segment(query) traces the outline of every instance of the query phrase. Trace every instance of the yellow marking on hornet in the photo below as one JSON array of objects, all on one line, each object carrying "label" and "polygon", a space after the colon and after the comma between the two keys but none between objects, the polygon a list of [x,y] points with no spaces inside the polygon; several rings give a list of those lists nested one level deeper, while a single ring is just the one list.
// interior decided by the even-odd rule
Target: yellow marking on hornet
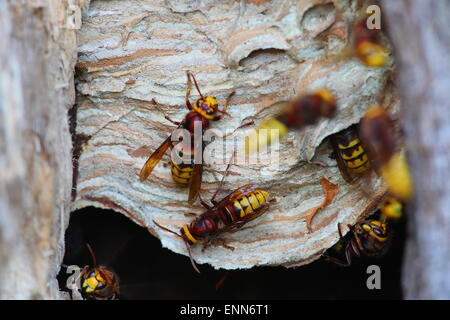
[{"label": "yellow marking on hornet", "polygon": [[244,197],[240,200],[240,204],[241,206],[244,210],[245,211],[245,215],[249,214],[251,212],[252,208],[247,198],[248,197]]},{"label": "yellow marking on hornet", "polygon": [[218,103],[217,99],[213,96],[206,96],[205,98],[205,102],[208,106],[209,107],[212,109],[214,109],[210,107],[212,106],[217,106],[218,104]]},{"label": "yellow marking on hornet", "polygon": [[248,197],[250,203],[253,208],[253,209],[257,209],[260,205],[260,203],[259,203],[257,198],[256,195],[253,194],[249,196]]},{"label": "yellow marking on hornet", "polygon": [[363,61],[367,65],[371,67],[379,67],[383,66],[386,62],[387,58],[387,54],[380,45],[373,43],[369,41],[364,41],[358,45],[357,51],[359,56]]},{"label": "yellow marking on hornet", "polygon": [[[95,291],[95,289],[88,286],[87,287],[85,290],[87,293],[91,293]],[[85,285],[84,287],[86,287]]]},{"label": "yellow marking on hornet", "polygon": [[172,175],[172,179],[176,182],[180,184],[187,184],[189,183],[189,179],[183,178],[179,178],[178,176],[174,175]]},{"label": "yellow marking on hornet", "polygon": [[277,119],[275,118],[271,118],[261,123],[257,129],[250,133],[249,138],[245,144],[245,148],[246,154],[252,154],[258,150],[262,150],[266,148],[271,144],[274,139],[279,139],[287,134],[288,130],[287,126]]},{"label": "yellow marking on hornet", "polygon": [[365,164],[359,167],[352,169],[350,170],[354,173],[359,174],[364,172],[370,169],[370,165],[371,167],[370,162],[366,162]]},{"label": "yellow marking on hornet", "polygon": [[186,235],[190,242],[195,243],[198,241],[193,237],[188,228],[188,225],[185,225],[182,227],[185,235]]},{"label": "yellow marking on hornet", "polygon": [[341,153],[342,159],[346,160],[350,160],[359,157],[363,152],[364,154],[364,151],[361,145],[354,150],[350,156],[347,156],[343,153]]},{"label": "yellow marking on hornet", "polygon": [[388,199],[382,205],[380,209],[381,213],[382,213],[383,217],[390,219],[397,220],[401,218],[403,214],[402,204],[394,197],[388,197]]},{"label": "yellow marking on hornet", "polygon": [[233,206],[239,210],[240,210],[240,214],[239,215],[240,217],[244,217],[246,214],[239,202],[237,199],[233,204]]},{"label": "yellow marking on hornet", "polygon": [[[277,119],[275,118],[271,118],[260,124],[259,129],[275,130],[279,130],[279,136],[280,138],[287,134],[288,133],[288,129],[287,126]],[[270,138],[271,136],[269,133],[268,137]]]},{"label": "yellow marking on hornet", "polygon": [[406,160],[402,154],[396,152],[386,164],[381,167],[381,174],[383,178],[386,182],[392,194],[403,200],[408,200],[411,196],[413,192],[413,183],[408,164]]},{"label": "yellow marking on hornet", "polygon": [[338,143],[338,148],[341,149],[348,149],[353,147],[359,143],[360,143],[359,139],[354,139],[350,141],[349,144],[345,145],[344,145],[340,143]]},{"label": "yellow marking on hornet", "polygon": [[89,285],[88,280],[89,278],[86,279],[85,278],[82,284],[82,287],[85,288],[86,287],[90,288]]},{"label": "yellow marking on hornet", "polygon": [[[101,280],[96,278],[96,276],[92,276],[84,280],[83,287],[87,287],[86,290],[86,292],[91,292],[95,291],[96,287],[98,286],[101,281]],[[101,276],[100,278],[102,279]]]},{"label": "yellow marking on hornet", "polygon": [[363,158],[358,158],[354,160],[350,161],[346,161],[348,168],[352,169],[356,169],[364,164],[368,161],[368,158],[366,154],[365,154],[361,157]]},{"label": "yellow marking on hornet", "polygon": [[183,178],[185,178],[190,179],[192,175],[192,170],[188,171],[181,170],[183,171],[179,172],[178,177]]},{"label": "yellow marking on hornet", "polygon": [[[263,192],[264,191],[256,191],[255,193],[258,199],[258,200],[260,203],[261,204],[265,203],[267,201],[267,197],[266,196]],[[266,194],[268,193],[266,192],[265,192]]]},{"label": "yellow marking on hornet", "polygon": [[184,171],[184,168],[180,170],[180,169],[173,166],[171,170],[172,174],[172,177],[174,181],[180,184],[188,184],[192,176],[192,172],[193,171],[189,170]]},{"label": "yellow marking on hornet", "polygon": [[201,99],[196,102],[193,107],[195,111],[199,113],[203,117],[209,120],[213,119],[216,116],[213,114],[208,114],[197,104],[200,102],[204,104],[212,111],[214,111],[216,107],[213,107],[218,105],[218,102],[216,98],[212,96],[207,96],[203,99]]},{"label": "yellow marking on hornet", "polygon": [[260,191],[263,196],[265,200],[265,202],[267,202],[269,197],[269,192],[262,190],[260,190]]},{"label": "yellow marking on hornet", "polygon": [[[363,224],[362,228],[363,226],[364,231],[368,232],[371,236],[381,242],[385,242],[388,238],[389,237],[380,237],[373,232],[372,227],[368,224]],[[379,222],[381,221],[376,220],[372,220],[371,223],[380,227],[384,230],[386,230],[386,224]]]},{"label": "yellow marking on hornet", "polygon": [[243,197],[240,201],[241,206],[245,207],[250,206],[250,204],[247,198],[248,197]]},{"label": "yellow marking on hornet", "polygon": [[209,115],[204,112],[201,108],[196,105],[195,106],[194,108],[197,113],[198,113],[203,117],[209,120],[210,120],[214,117],[213,115]]},{"label": "yellow marking on hornet", "polygon": [[185,172],[189,171],[193,171],[193,167],[188,166],[183,168],[182,168],[177,164],[174,162],[173,163],[172,168],[176,168],[179,171],[185,171]]},{"label": "yellow marking on hornet", "polygon": [[245,215],[246,215],[250,214],[253,210],[253,209],[249,204],[249,206],[245,208]]},{"label": "yellow marking on hornet", "polygon": [[322,99],[331,104],[335,104],[335,100],[332,94],[328,90],[324,89],[320,89],[316,91],[315,94],[319,95]]},{"label": "yellow marking on hornet", "polygon": [[104,283],[105,283],[105,279],[102,277],[100,273],[96,272],[95,275],[96,278],[99,282]]}]

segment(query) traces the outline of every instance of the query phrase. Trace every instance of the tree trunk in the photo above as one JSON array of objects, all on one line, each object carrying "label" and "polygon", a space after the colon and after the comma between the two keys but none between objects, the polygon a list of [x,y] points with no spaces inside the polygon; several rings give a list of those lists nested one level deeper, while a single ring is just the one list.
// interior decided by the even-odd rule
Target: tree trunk
[{"label": "tree trunk", "polygon": [[403,286],[406,299],[450,299],[450,131],[450,102],[449,98],[450,80],[449,72],[450,68],[450,1],[425,1],[421,0],[399,1],[384,0],[384,13],[389,23],[388,30],[394,44],[398,63],[399,83],[402,99],[401,117],[405,132],[410,163],[415,183],[415,196],[408,213],[408,237],[403,269]]},{"label": "tree trunk", "polygon": [[0,88],[0,299],[54,299],[60,297],[56,278],[64,252],[64,233],[68,223],[72,175],[71,137],[69,132],[68,113],[74,102],[74,90],[73,75],[77,49],[75,29],[79,28],[81,20],[80,9],[87,1],[79,0],[11,0],[0,2]]},{"label": "tree trunk", "polygon": [[[193,218],[184,214],[191,212],[200,213],[205,210],[197,203],[192,206],[187,203],[187,189],[178,187],[171,178],[168,152],[146,181],[139,182],[139,172],[146,159],[174,131],[174,125],[165,119],[162,110],[177,122],[188,112],[185,103],[186,71],[190,70],[196,77],[203,94],[216,96],[221,104],[230,92],[235,91],[227,111],[232,115],[212,124],[213,128],[229,132],[224,143],[230,147],[236,137],[240,148],[246,133],[277,112],[282,104],[298,95],[323,87],[329,89],[337,99],[339,109],[337,119],[320,121],[318,125],[299,132],[291,132],[281,142],[279,167],[265,163],[233,165],[219,199],[238,187],[251,183],[266,189],[277,201],[267,213],[235,232],[221,235],[233,251],[215,243],[202,252],[201,246],[193,246],[193,255],[197,262],[210,264],[217,268],[237,269],[263,265],[297,266],[313,261],[339,239],[337,223],[353,224],[376,208],[386,189],[378,178],[373,177],[373,185],[364,190],[368,180],[361,180],[355,185],[347,184],[340,175],[335,161],[329,158],[331,150],[325,138],[359,121],[368,106],[378,102],[395,111],[398,102],[390,82],[390,68],[368,68],[355,58],[338,55],[350,44],[352,23],[359,18],[359,7],[352,1],[311,0],[233,1],[160,1],[124,0],[120,1],[92,1],[90,9],[83,17],[83,27],[80,33],[80,50],[77,75],[79,98],[77,133],[89,138],[80,157],[76,199],[72,208],[80,208],[91,205],[120,211],[159,237],[163,245],[178,253],[187,254],[184,244],[179,238],[157,227],[152,220],[176,232]],[[225,153],[219,151],[213,158],[222,162],[204,165],[202,195],[207,201],[215,191],[233,151],[229,148]],[[312,219],[312,232],[308,232],[306,217],[310,210],[323,202],[322,176],[338,186],[338,195]],[[192,104],[199,96],[194,87],[190,98]],[[237,129],[253,119],[256,125]],[[158,105],[152,105],[152,99],[156,99]]]}]

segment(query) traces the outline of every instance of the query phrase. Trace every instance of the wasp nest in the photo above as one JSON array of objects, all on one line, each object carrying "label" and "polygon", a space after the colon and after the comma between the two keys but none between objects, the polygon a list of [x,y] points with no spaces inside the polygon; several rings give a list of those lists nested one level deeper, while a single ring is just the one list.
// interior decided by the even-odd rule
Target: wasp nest
[{"label": "wasp nest", "polygon": [[[178,237],[155,226],[153,220],[174,231],[193,220],[186,212],[202,213],[204,209],[198,202],[191,206],[187,203],[188,190],[177,186],[172,180],[168,152],[145,182],[139,180],[139,171],[150,154],[170,135],[175,126],[165,119],[161,111],[180,122],[188,111],[185,104],[186,71],[190,70],[195,75],[203,94],[216,96],[221,103],[234,90],[236,94],[231,98],[227,117],[210,125],[225,135],[225,144],[235,141],[242,143],[246,134],[280,109],[280,105],[301,94],[319,88],[326,88],[332,92],[338,103],[337,118],[322,120],[316,125],[298,132],[292,131],[280,141],[279,164],[237,164],[232,166],[219,199],[240,186],[251,183],[269,192],[276,201],[265,214],[234,232],[220,235],[234,251],[214,242],[202,252],[202,247],[194,245],[191,252],[198,263],[208,263],[217,268],[236,269],[264,265],[298,266],[313,261],[338,240],[337,223],[352,224],[375,209],[387,189],[373,173],[370,179],[361,179],[353,185],[346,183],[340,174],[335,161],[329,157],[331,150],[327,137],[358,122],[370,105],[378,103],[395,110],[397,102],[390,80],[391,60],[387,68],[368,68],[355,58],[338,56],[350,43],[351,24],[358,18],[359,9],[353,1],[310,0],[298,1],[279,0],[217,1],[124,0],[119,1],[93,1],[83,17],[83,26],[79,33],[79,60],[77,64],[78,112],[77,134],[86,140],[79,160],[76,196],[72,209],[94,206],[113,209],[126,215],[161,239],[162,245],[177,253],[188,254],[184,244]],[[207,201],[215,191],[227,166],[222,160],[221,164],[205,164],[201,189],[202,197]],[[308,231],[307,218],[312,212],[317,212]],[[199,97],[194,87],[191,96],[191,103]],[[253,120],[255,125],[238,128]],[[225,158],[230,159],[233,150],[228,150]],[[151,104],[153,98],[159,105]]]}]

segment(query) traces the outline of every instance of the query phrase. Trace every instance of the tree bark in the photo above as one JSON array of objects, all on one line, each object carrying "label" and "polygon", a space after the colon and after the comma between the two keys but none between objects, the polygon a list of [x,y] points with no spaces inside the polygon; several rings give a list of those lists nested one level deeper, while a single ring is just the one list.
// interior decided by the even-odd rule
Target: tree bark
[{"label": "tree bark", "polygon": [[450,80],[449,72],[450,68],[450,1],[425,1],[421,0],[399,1],[383,0],[384,13],[389,23],[388,29],[394,45],[398,63],[399,83],[402,99],[401,118],[406,136],[406,140],[411,168],[415,182],[415,195],[408,212],[408,236],[403,268],[403,286],[405,299],[450,299],[450,132],[450,102],[449,98]]},{"label": "tree bark", "polygon": [[42,0],[36,1],[12,0],[0,3],[0,89],[0,299],[50,299],[61,298],[56,278],[64,253],[64,233],[68,223],[72,182],[71,136],[69,132],[68,113],[74,102],[74,86],[73,77],[77,46],[75,33],[81,22],[80,8],[87,4],[84,0]]},{"label": "tree bark", "polygon": [[[120,211],[161,239],[163,245],[178,253],[187,254],[185,246],[179,238],[155,226],[153,220],[176,232],[193,218],[187,212],[200,213],[204,210],[198,203],[191,207],[187,202],[187,189],[179,187],[172,181],[167,153],[146,181],[139,182],[139,172],[146,159],[175,129],[164,117],[162,110],[177,122],[188,112],[185,103],[186,71],[190,69],[196,77],[203,94],[215,95],[221,104],[230,92],[236,92],[227,111],[232,115],[212,124],[213,128],[223,130],[230,129],[224,143],[230,147],[234,137],[238,138],[237,148],[241,146],[245,134],[279,111],[280,105],[299,95],[321,87],[329,88],[338,101],[339,109],[337,119],[320,121],[318,125],[299,132],[291,132],[281,142],[279,167],[265,163],[254,165],[243,164],[232,166],[224,190],[228,192],[246,184],[253,183],[267,190],[277,201],[267,213],[235,232],[221,235],[235,251],[215,244],[202,251],[200,246],[193,246],[193,255],[197,262],[210,264],[217,268],[248,268],[259,265],[275,265],[298,266],[313,261],[338,240],[337,223],[353,224],[376,208],[386,189],[378,178],[372,177],[373,185],[365,190],[367,180],[361,180],[355,185],[350,185],[343,180],[334,161],[328,157],[331,152],[327,137],[359,121],[368,106],[378,102],[395,111],[398,102],[390,81],[390,68],[368,68],[355,58],[339,56],[343,49],[351,45],[351,26],[360,15],[355,1],[308,0],[300,1],[148,1],[125,0],[121,1],[94,1],[83,17],[83,27],[80,33],[80,50],[77,75],[79,98],[77,133],[89,138],[80,157],[75,209],[91,205]],[[202,198],[207,199],[215,192],[233,150],[227,149],[224,163],[205,165],[202,187]],[[310,210],[324,202],[321,180],[323,176],[338,186],[339,191],[331,204],[323,208],[312,221],[312,233],[308,232],[305,217]],[[255,120],[255,126],[237,129],[251,120]],[[192,103],[199,97],[194,87],[191,96]],[[158,106],[151,104],[152,99],[156,99]]]}]

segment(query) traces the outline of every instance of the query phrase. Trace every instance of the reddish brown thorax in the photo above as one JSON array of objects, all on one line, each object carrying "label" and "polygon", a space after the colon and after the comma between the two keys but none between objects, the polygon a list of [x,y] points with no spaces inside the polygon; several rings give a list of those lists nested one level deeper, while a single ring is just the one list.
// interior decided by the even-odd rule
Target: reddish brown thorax
[{"label": "reddish brown thorax", "polygon": [[190,132],[193,133],[195,132],[195,123],[197,122],[201,123],[202,128],[202,132],[209,127],[209,120],[205,118],[201,115],[195,111],[191,111],[186,115],[183,127]]},{"label": "reddish brown thorax", "polygon": [[181,235],[185,241],[192,245],[200,239],[205,237],[212,233],[216,232],[218,228],[218,224],[217,223],[212,216],[200,216],[188,225],[183,226],[180,230]]},{"label": "reddish brown thorax", "polygon": [[213,218],[211,217],[203,217],[196,220],[192,223],[190,228],[193,235],[199,236],[203,236],[217,230],[217,225]]}]

